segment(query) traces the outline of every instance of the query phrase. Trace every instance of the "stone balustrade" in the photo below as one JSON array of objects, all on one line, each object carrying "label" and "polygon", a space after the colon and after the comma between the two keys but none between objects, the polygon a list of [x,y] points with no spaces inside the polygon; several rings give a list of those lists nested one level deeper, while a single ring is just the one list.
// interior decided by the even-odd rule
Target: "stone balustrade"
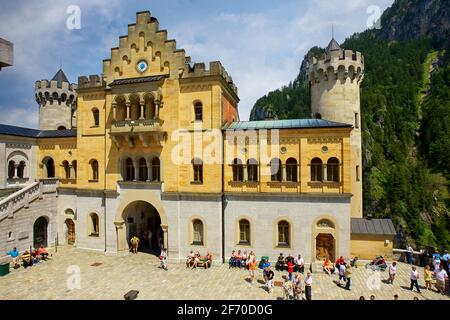
[{"label": "stone balustrade", "polygon": [[47,179],[42,179],[27,186],[21,189],[0,201],[0,222],[6,218],[12,218],[15,212],[22,208],[28,208],[30,202],[42,197],[44,193],[56,193],[59,183],[59,178],[49,178]]}]

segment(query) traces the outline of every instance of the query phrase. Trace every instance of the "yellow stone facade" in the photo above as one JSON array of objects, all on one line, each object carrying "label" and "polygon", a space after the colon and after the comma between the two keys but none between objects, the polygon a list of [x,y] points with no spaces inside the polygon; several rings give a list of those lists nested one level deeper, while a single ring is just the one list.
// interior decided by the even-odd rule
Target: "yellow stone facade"
[{"label": "yellow stone facade", "polygon": [[[273,260],[280,250],[288,253],[301,252],[310,260],[319,259],[319,247],[329,236],[332,256],[357,254],[366,247],[358,238],[350,246],[350,220],[352,216],[361,216],[360,206],[352,215],[353,209],[355,154],[361,154],[355,143],[352,123],[340,126],[312,125],[278,129],[234,130],[232,125],[239,122],[237,88],[219,61],[210,62],[208,70],[203,63],[193,64],[183,49],[177,49],[175,40],[168,40],[166,30],[159,30],[159,22],[147,12],[139,12],[135,24],[128,25],[128,34],[119,38],[119,47],[111,49],[111,58],[103,61],[103,72],[101,76],[78,77],[76,137],[57,137],[38,140],[39,179],[49,177],[50,157],[54,163],[54,176],[60,178],[59,189],[61,193],[59,207],[63,213],[69,208],[81,217],[76,227],[82,234],[78,243],[80,247],[109,252],[126,251],[132,220],[126,216],[134,208],[145,208],[144,201],[158,212],[164,245],[173,259],[182,260],[188,249],[211,250],[216,257],[225,257],[237,246],[268,254]],[[271,161],[275,158],[281,161],[280,180],[272,178]],[[242,219],[249,221],[249,242],[242,242],[240,225]],[[249,179],[248,159],[255,159],[257,166],[257,179]],[[321,159],[320,180],[313,181],[313,159]],[[236,180],[234,159],[241,162],[242,177]],[[332,170],[329,159],[336,159],[333,177],[330,181],[326,170]],[[92,212],[99,216],[99,226],[92,228]],[[196,159],[201,159],[201,173],[195,170]],[[267,137],[278,134],[275,144]],[[289,159],[295,159],[295,166],[288,167]],[[285,239],[282,244],[280,232],[286,232]],[[285,231],[280,231],[280,222],[285,223]],[[265,241],[260,235],[272,235]],[[94,237],[87,230],[97,230]],[[359,189],[356,201],[361,202]],[[202,224],[193,225],[198,219]],[[292,169],[296,178],[292,180]],[[370,239],[377,243],[382,240]]]}]

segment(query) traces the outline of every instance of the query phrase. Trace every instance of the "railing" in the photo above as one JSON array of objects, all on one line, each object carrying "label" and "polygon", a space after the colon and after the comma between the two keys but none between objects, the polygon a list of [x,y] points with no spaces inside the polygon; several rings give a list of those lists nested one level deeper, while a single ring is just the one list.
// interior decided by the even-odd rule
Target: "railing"
[{"label": "railing", "polygon": [[38,198],[42,198],[43,193],[54,193],[57,191],[58,183],[59,182],[58,178],[50,178],[48,179],[42,179],[27,186],[10,195],[4,199],[0,201],[0,221],[1,221],[8,217],[12,218],[15,212],[22,208],[28,208],[30,202],[31,202]]},{"label": "railing", "polygon": [[162,122],[158,119],[141,119],[137,120],[116,120],[112,122],[111,133],[127,133],[132,131],[135,132],[144,132],[161,131],[161,126]]}]

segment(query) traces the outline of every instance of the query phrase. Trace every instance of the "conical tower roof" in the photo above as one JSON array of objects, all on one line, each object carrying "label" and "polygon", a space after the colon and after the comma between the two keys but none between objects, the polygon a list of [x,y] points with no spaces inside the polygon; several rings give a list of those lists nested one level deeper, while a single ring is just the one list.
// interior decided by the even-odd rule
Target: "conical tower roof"
[{"label": "conical tower roof", "polygon": [[326,51],[327,53],[331,51],[340,51],[342,50],[338,42],[333,38],[332,38],[326,49]]},{"label": "conical tower roof", "polygon": [[61,88],[63,82],[69,83],[68,79],[67,78],[62,69],[59,69],[58,71],[52,79],[52,81],[57,81],[57,86]]}]

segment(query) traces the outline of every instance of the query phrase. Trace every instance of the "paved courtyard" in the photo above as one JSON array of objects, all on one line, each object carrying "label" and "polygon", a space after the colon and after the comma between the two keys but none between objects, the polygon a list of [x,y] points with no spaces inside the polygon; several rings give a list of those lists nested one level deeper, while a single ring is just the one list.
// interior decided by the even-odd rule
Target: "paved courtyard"
[{"label": "paved courtyard", "polygon": [[[227,265],[216,264],[210,269],[189,270],[182,264],[169,264],[169,271],[158,269],[159,262],[157,257],[145,253],[123,256],[106,256],[100,253],[88,252],[69,247],[59,247],[57,253],[53,253],[51,260],[29,268],[12,269],[10,274],[0,278],[0,299],[123,299],[123,295],[130,290],[139,290],[138,299],[174,299],[178,300],[205,299],[248,299],[253,300],[282,299],[282,288],[276,286],[272,294],[267,293],[263,284],[259,283],[252,286],[247,280],[248,273],[243,270],[229,269]],[[448,295],[443,295],[423,289],[421,294],[408,290],[410,265],[399,263],[397,278],[393,286],[382,281],[387,277],[387,272],[373,272],[362,267],[354,269],[351,292],[336,286],[337,275],[330,276],[318,271],[313,274],[313,299],[357,299],[363,294],[367,299],[373,294],[377,300],[382,299],[392,300],[394,294],[398,294],[400,300],[410,300],[416,297],[420,299],[450,299]],[[70,289],[70,287],[77,287],[76,274],[78,269],[80,273],[80,288]],[[281,280],[283,273],[275,272],[276,280]],[[418,269],[423,278],[423,269]],[[259,280],[262,272],[258,270]]]}]

